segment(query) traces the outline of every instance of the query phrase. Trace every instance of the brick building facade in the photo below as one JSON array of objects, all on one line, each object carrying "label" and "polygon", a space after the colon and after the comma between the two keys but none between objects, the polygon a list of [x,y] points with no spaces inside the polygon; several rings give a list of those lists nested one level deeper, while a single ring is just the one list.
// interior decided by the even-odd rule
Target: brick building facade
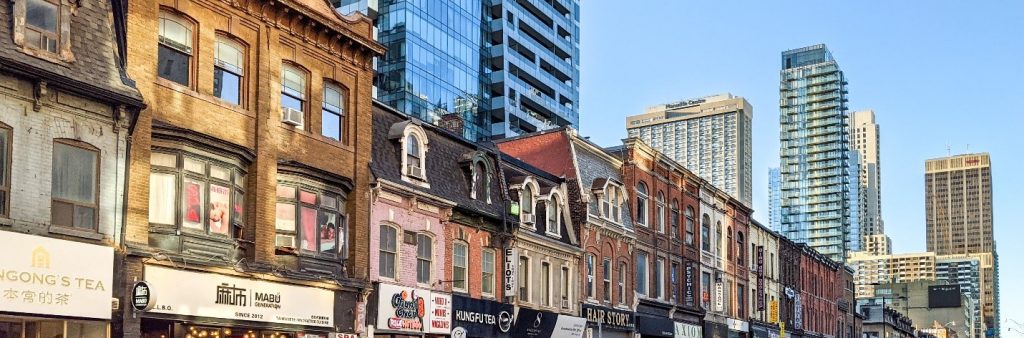
[{"label": "brick building facade", "polygon": [[127,210],[125,276],[118,289],[130,296],[134,280],[146,280],[159,299],[151,311],[124,311],[121,337],[141,337],[227,334],[231,332],[293,336],[303,334],[358,333],[369,293],[368,231],[371,142],[372,59],[385,49],[373,41],[371,21],[360,15],[341,17],[325,2],[310,0],[266,2],[142,1],[127,2],[128,74],[136,80],[149,108],[141,112],[131,143]]}]

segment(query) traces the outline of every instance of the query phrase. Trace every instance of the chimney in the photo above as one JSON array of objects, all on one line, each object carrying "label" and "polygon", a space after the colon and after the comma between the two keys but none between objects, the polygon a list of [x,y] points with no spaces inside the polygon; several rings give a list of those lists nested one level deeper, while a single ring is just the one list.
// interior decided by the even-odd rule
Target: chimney
[{"label": "chimney", "polygon": [[463,118],[460,113],[449,113],[441,116],[438,125],[442,128],[450,131],[458,135],[464,135],[465,120]]}]

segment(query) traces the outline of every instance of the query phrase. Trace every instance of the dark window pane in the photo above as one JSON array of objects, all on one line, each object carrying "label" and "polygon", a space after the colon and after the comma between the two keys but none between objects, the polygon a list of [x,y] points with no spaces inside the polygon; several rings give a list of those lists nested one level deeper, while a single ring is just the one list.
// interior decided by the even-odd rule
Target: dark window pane
[{"label": "dark window pane", "polygon": [[173,81],[182,85],[189,86],[190,55],[164,45],[160,43],[158,51],[158,73],[160,77]]},{"label": "dark window pane", "polygon": [[89,150],[61,143],[54,143],[52,168],[52,197],[87,204],[94,204],[96,200],[97,158],[97,153]]},{"label": "dark window pane", "polygon": [[71,227],[73,224],[73,214],[74,206],[71,204],[57,201],[53,201],[51,207],[51,221],[53,225]]},{"label": "dark window pane", "polygon": [[236,105],[240,105],[240,93],[241,77],[234,73],[225,70],[219,67],[215,67],[214,72],[214,95],[228,103]]},{"label": "dark window pane", "polygon": [[322,131],[323,136],[337,140],[341,140],[341,116],[336,114],[335,113],[325,109],[323,112]]},{"label": "dark window pane", "polygon": [[91,207],[75,206],[74,223],[74,228],[87,229],[91,230],[96,228],[95,209]]},{"label": "dark window pane", "polygon": [[[10,131],[6,129],[0,129],[0,187],[6,187],[8,184],[6,179],[7,175],[8,161],[9,161],[8,154],[8,145],[10,137]],[[3,203],[0,203],[0,207],[2,207]]]},{"label": "dark window pane", "polygon": [[44,0],[28,0],[26,6],[26,24],[54,33],[56,33],[57,29],[58,6],[56,4],[48,2]]}]

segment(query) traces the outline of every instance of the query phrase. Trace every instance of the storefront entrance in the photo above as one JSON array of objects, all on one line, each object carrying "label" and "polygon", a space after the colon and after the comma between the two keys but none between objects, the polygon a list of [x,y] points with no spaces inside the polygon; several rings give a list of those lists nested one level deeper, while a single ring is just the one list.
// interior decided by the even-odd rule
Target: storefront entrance
[{"label": "storefront entrance", "polygon": [[233,324],[211,325],[203,325],[170,320],[152,319],[142,319],[142,338],[328,338],[328,331],[318,331],[291,329],[276,329],[258,328],[249,326]]},{"label": "storefront entrance", "polygon": [[55,338],[95,338],[108,337],[108,322],[104,321],[52,319],[16,316],[0,316],[0,338]]}]

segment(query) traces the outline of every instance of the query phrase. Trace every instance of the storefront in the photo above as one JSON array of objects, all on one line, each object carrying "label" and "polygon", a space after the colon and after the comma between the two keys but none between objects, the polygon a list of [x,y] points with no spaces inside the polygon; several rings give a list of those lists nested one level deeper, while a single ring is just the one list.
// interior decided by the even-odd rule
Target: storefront
[{"label": "storefront", "polygon": [[442,337],[450,335],[452,331],[452,317],[453,303],[451,294],[423,289],[380,283],[375,290],[378,296],[376,325],[373,332],[376,338],[434,337]]},{"label": "storefront", "polygon": [[751,330],[752,338],[780,338],[780,331],[777,325],[764,323],[760,322],[751,322],[750,326]]},{"label": "storefront", "polygon": [[703,338],[703,327],[699,325],[688,323],[679,322],[675,322],[675,338]]},{"label": "storefront", "polygon": [[728,330],[728,338],[747,338],[749,334],[749,326],[748,322],[731,318],[726,318],[726,322]]},{"label": "storefront", "polygon": [[673,338],[675,337],[675,322],[668,318],[637,313],[636,318],[636,329],[642,338],[654,337]]},{"label": "storefront", "polygon": [[0,262],[0,337],[54,337],[77,338],[109,337],[110,327],[114,252],[112,247],[94,245],[5,231],[0,233],[0,252],[4,257]]},{"label": "storefront", "polygon": [[725,322],[726,318],[716,315],[709,314],[704,320],[703,333],[704,338],[727,338],[729,335],[729,330],[727,325]]},{"label": "storefront", "polygon": [[336,292],[328,289],[295,285],[153,265],[146,265],[144,269],[145,280],[155,301],[152,309],[142,312],[141,328],[142,338],[324,338],[352,334],[336,332],[335,313]]},{"label": "storefront", "polygon": [[453,307],[453,323],[452,338],[507,338],[511,337],[511,332],[514,321],[514,309],[512,305],[489,300],[476,299],[455,294],[452,298]]},{"label": "storefront", "polygon": [[520,307],[516,314],[511,337],[520,338],[583,338],[587,324],[584,318]]},{"label": "storefront", "polygon": [[635,330],[635,314],[631,311],[588,304],[584,303],[581,307],[581,313],[587,321],[587,328],[590,332],[588,336],[596,338],[632,338]]}]

